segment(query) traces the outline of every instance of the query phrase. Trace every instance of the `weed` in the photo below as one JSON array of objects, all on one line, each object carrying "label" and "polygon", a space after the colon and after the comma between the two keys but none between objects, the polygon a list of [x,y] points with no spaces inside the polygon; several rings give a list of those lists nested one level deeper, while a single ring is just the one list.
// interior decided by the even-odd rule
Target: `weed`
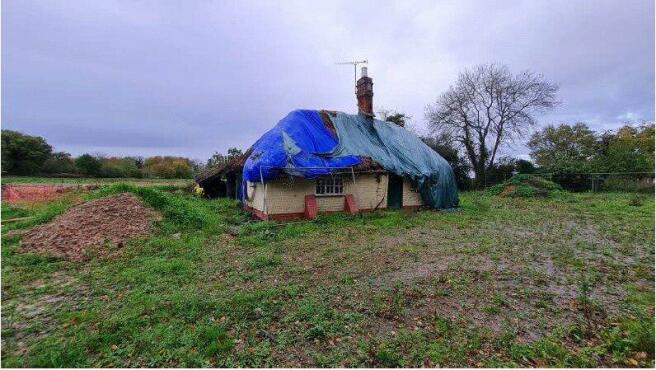
[{"label": "weed", "polygon": [[204,325],[198,328],[199,341],[204,344],[203,348],[206,356],[214,356],[229,352],[234,346],[234,342],[228,335],[226,331],[222,326],[210,325]]},{"label": "weed", "polygon": [[631,206],[635,207],[639,207],[643,205],[644,201],[644,196],[643,196],[639,194],[635,194],[631,196],[631,197],[628,204]]}]

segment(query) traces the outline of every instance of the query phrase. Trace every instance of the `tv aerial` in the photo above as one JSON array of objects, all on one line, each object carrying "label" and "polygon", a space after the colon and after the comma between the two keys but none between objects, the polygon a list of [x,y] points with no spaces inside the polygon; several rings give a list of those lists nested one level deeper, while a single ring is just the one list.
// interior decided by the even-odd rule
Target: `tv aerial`
[{"label": "tv aerial", "polygon": [[354,86],[357,82],[357,66],[360,64],[368,64],[368,60],[362,60],[360,61],[350,61],[338,62],[335,64],[340,65],[353,65],[354,71]]}]

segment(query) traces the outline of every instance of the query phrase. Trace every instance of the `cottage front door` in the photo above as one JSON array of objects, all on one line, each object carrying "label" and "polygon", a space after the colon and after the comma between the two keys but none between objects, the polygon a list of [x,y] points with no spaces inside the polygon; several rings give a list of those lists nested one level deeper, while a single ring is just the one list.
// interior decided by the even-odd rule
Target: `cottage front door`
[{"label": "cottage front door", "polygon": [[389,174],[388,184],[387,201],[387,207],[397,209],[403,206],[402,202],[403,198],[402,196],[403,192],[403,177],[393,174]]}]

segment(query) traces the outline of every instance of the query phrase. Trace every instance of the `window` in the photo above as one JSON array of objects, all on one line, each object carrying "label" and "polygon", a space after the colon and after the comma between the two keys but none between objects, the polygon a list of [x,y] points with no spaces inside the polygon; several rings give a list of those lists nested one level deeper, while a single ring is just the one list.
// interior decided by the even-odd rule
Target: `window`
[{"label": "window", "polygon": [[317,179],[316,184],[316,195],[339,195],[343,194],[343,184],[342,177],[337,176],[333,177],[328,177]]}]

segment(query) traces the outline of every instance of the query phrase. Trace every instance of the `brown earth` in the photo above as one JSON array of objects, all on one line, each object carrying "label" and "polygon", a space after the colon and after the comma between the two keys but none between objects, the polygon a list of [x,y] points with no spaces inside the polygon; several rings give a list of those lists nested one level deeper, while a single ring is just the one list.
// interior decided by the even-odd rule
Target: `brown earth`
[{"label": "brown earth", "polygon": [[66,194],[75,191],[79,191],[86,192],[97,189],[98,185],[33,185],[14,184],[10,185],[2,185],[2,200],[11,204],[37,202],[45,202],[57,199],[62,197]]},{"label": "brown earth", "polygon": [[517,190],[517,186],[513,185],[509,185],[505,187],[504,187],[503,191],[499,194],[502,196],[508,196],[508,195],[513,193]]},{"label": "brown earth", "polygon": [[145,235],[149,233],[152,222],[161,218],[157,212],[145,206],[142,201],[133,195],[126,193],[92,201],[75,206],[49,223],[35,227],[23,236],[20,251],[42,254],[74,261],[81,261],[89,259],[92,255],[103,256],[111,254],[122,248],[128,239]]}]

